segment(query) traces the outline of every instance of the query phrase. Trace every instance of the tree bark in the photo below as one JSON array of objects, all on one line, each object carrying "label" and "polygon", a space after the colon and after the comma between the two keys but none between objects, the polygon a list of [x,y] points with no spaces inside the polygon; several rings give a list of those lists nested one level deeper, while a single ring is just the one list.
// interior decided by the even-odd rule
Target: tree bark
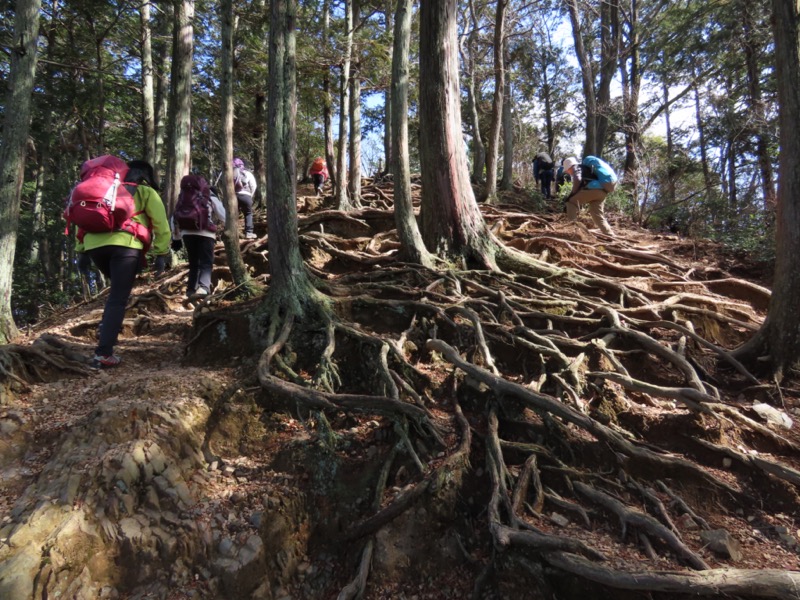
[{"label": "tree bark", "polygon": [[175,5],[175,23],[174,28],[172,70],[170,97],[170,130],[168,147],[170,151],[167,157],[167,168],[162,196],[167,208],[167,213],[172,215],[179,192],[180,180],[189,172],[191,156],[190,150],[191,136],[191,96],[193,45],[194,0],[179,0]]},{"label": "tree bark", "polygon": [[345,30],[344,53],[342,60],[340,76],[340,106],[338,152],[336,169],[338,177],[336,181],[335,194],[339,210],[350,210],[354,208],[348,196],[347,179],[347,153],[348,131],[349,85],[353,34],[353,17],[352,0],[344,0],[344,26]]},{"label": "tree bark", "polygon": [[424,244],[413,210],[410,175],[408,128],[408,98],[412,0],[398,0],[395,18],[391,89],[392,108],[391,112],[393,137],[391,155],[395,159],[386,167],[393,175],[395,221],[401,245],[401,251],[406,261],[425,265],[431,267],[433,262]]},{"label": "tree bark", "polygon": [[296,316],[301,315],[312,288],[300,251],[296,205],[296,77],[295,54],[296,0],[272,0],[270,28],[268,111],[267,171],[268,235],[270,286],[268,302],[276,302]]},{"label": "tree bark", "polygon": [[588,54],[584,46],[577,0],[566,0],[571,25],[576,56],[581,70],[581,77],[585,106],[585,133],[586,137],[584,142],[583,155],[591,155],[596,153],[597,141],[596,119],[597,105],[595,94],[594,77]]},{"label": "tree bark", "polygon": [[30,122],[32,89],[34,85],[37,59],[37,47],[41,4],[41,0],[16,0],[13,45],[10,49],[10,66],[0,149],[0,344],[10,343],[18,334],[11,305],[12,278],[19,220],[22,184],[24,179],[25,151]]},{"label": "tree bark", "polygon": [[767,129],[768,125],[768,119],[760,83],[761,69],[758,59],[758,49],[754,47],[755,42],[753,9],[757,8],[750,2],[744,1],[740,3],[743,19],[742,41],[745,57],[750,105],[750,109],[755,130],[756,152],[760,174],[762,194],[767,210],[771,211],[776,203],[776,196],[769,140]]},{"label": "tree bark", "polygon": [[[330,180],[335,190],[337,185],[336,168],[336,160],[334,150],[334,146],[332,124],[332,100],[330,90],[330,67],[326,65],[323,77],[323,122],[325,142],[325,156]],[[323,44],[327,50],[329,46],[330,8],[329,0],[323,1],[323,28],[322,30]]]},{"label": "tree bark", "polygon": [[773,0],[773,25],[775,40],[776,79],[779,104],[780,156],[776,232],[776,257],[774,281],[768,315],[763,326],[750,342],[737,351],[736,355],[751,357],[758,354],[766,347],[772,371],[780,380],[786,371],[800,367],[800,254],[800,139],[797,135],[796,125],[800,117],[800,5],[798,1]]},{"label": "tree bark", "polygon": [[[393,115],[392,87],[391,82],[384,92],[384,104],[385,108],[384,117],[384,134],[383,138],[385,162],[385,173],[391,173],[394,159],[393,153],[394,139],[393,124],[394,120]],[[384,11],[385,25],[387,33],[392,32],[394,28],[392,17],[393,17],[393,0],[386,0],[384,7]]]},{"label": "tree bark", "polygon": [[495,268],[495,245],[486,228],[469,181],[469,172],[462,137],[456,27],[456,0],[422,0],[420,12],[420,149],[422,172],[422,232],[426,247],[431,251],[443,257],[464,261],[466,265],[484,268]]},{"label": "tree bark", "polygon": [[641,86],[641,77],[639,43],[638,0],[631,0],[628,21],[628,45],[625,59],[620,60],[620,72],[623,85],[623,127],[625,138],[625,160],[622,181],[625,188],[631,196],[635,208],[634,221],[641,224],[642,208],[639,204],[638,183],[639,159],[641,147],[641,131],[639,107],[639,101]]},{"label": "tree bark", "polygon": [[[354,61],[350,79],[349,114],[350,123],[349,146],[348,150],[349,158],[349,180],[348,184],[349,202],[352,207],[361,207],[361,108],[360,61],[357,57]],[[353,24],[354,29],[360,18],[360,1],[352,0]]]},{"label": "tree bark", "polygon": [[619,50],[621,35],[620,31],[619,6],[619,0],[601,0],[601,49],[600,78],[597,90],[597,101],[595,118],[596,122],[596,139],[594,153],[598,155],[602,154],[608,137],[609,117],[611,110],[611,84],[618,67]]},{"label": "tree bark", "polygon": [[483,177],[486,160],[486,153],[480,128],[480,120],[478,110],[478,100],[476,96],[475,81],[475,55],[479,28],[475,9],[474,0],[470,0],[469,4],[471,28],[466,44],[467,48],[465,61],[468,69],[466,86],[467,90],[467,115],[473,138],[473,151],[472,182],[477,183],[483,182]]},{"label": "tree bark", "polygon": [[141,60],[142,96],[143,159],[152,165],[155,163],[156,149],[155,107],[152,51],[150,17],[150,1],[144,1],[141,6],[140,12],[141,34]]},{"label": "tree bark", "polygon": [[486,161],[487,168],[486,183],[483,195],[486,202],[493,205],[497,202],[497,179],[499,144],[502,115],[503,100],[505,88],[504,46],[505,28],[505,11],[507,4],[507,0],[496,0],[496,16],[493,43],[494,85],[494,92],[491,122]]},{"label": "tree bark", "polygon": [[[501,190],[508,191],[512,190],[513,184],[514,140],[514,130],[512,114],[512,99],[510,78],[506,74],[504,81],[504,87],[502,121],[503,145],[503,174],[500,186]],[[510,58],[508,50],[508,39],[504,39],[504,68],[508,69]]]},{"label": "tree bark", "polygon": [[222,193],[227,217],[223,240],[234,285],[246,285],[250,278],[242,256],[239,242],[238,205],[234,185],[233,164],[234,154],[233,142],[234,128],[233,70],[235,28],[234,19],[233,0],[224,0],[220,3],[221,21],[221,78],[220,85],[222,132]]}]

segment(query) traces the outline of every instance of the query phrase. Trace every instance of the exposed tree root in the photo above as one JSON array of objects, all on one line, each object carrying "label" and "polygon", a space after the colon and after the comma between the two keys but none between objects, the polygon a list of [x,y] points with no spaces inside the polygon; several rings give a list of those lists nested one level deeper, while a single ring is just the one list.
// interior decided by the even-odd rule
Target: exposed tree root
[{"label": "exposed tree root", "polygon": [[624,572],[593,563],[579,556],[556,551],[543,557],[548,564],[561,570],[612,588],[655,593],[660,592],[701,596],[773,598],[777,600],[800,599],[800,572],[776,570],[712,569],[696,573]]},{"label": "exposed tree root", "polygon": [[[794,455],[799,446],[792,435],[782,435],[746,416],[730,402],[731,390],[760,383],[729,347],[761,326],[757,308],[740,301],[767,298],[763,290],[739,283],[735,279],[693,280],[695,272],[653,249],[630,248],[625,240],[600,239],[595,244],[569,238],[569,232],[532,233],[523,246],[538,252],[538,258],[497,244],[480,269],[439,271],[395,261],[396,241],[375,227],[386,213],[367,209],[354,212],[325,211],[302,219],[303,243],[321,264],[332,259],[351,272],[320,283],[330,296],[335,317],[315,336],[313,360],[295,368],[282,350],[297,347],[291,314],[275,321],[257,371],[265,395],[329,414],[376,415],[390,420],[396,436],[391,451],[405,454],[404,485],[396,495],[378,486],[372,511],[340,536],[343,543],[372,535],[438,489],[447,472],[466,470],[472,448],[471,428],[485,444],[485,465],[491,485],[487,514],[496,557],[509,550],[613,588],[713,595],[720,576],[680,532],[685,514],[705,530],[716,526],[695,496],[706,494],[731,507],[748,506],[757,501],[744,478],[727,477],[688,452],[701,447],[735,459],[747,470],[799,485],[800,474],[791,467],[706,442],[705,437],[740,438]],[[629,544],[652,560],[674,560],[705,573],[630,575],[593,563],[608,558],[607,544]],[[507,237],[532,227],[552,229],[547,220],[490,207],[495,235]],[[597,532],[596,522],[616,521],[622,526],[622,537],[604,541],[602,553],[575,533],[576,527]],[[371,540],[366,540],[355,579],[341,591],[341,599],[362,595],[375,551]],[[683,433],[651,442],[646,434],[654,413]],[[441,384],[441,375],[451,365],[467,376],[457,398]],[[458,449],[440,427],[450,406],[462,433]],[[441,461],[416,445],[423,438],[431,438],[445,453]],[[723,593],[752,594],[742,578]],[[489,559],[482,581],[486,582],[501,566]],[[391,203],[391,196],[373,191],[376,203]],[[736,290],[733,298],[717,295],[729,288]],[[469,423],[459,406],[470,406]]]}]

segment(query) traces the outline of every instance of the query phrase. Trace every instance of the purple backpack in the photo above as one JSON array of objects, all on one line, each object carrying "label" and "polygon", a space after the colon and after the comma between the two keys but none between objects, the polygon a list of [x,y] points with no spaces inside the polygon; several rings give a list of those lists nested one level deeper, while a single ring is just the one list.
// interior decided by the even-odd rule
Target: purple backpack
[{"label": "purple backpack", "polygon": [[186,175],[180,182],[180,192],[173,216],[174,221],[180,229],[185,230],[216,232],[217,228],[212,219],[212,208],[209,185],[203,177],[198,175]]}]

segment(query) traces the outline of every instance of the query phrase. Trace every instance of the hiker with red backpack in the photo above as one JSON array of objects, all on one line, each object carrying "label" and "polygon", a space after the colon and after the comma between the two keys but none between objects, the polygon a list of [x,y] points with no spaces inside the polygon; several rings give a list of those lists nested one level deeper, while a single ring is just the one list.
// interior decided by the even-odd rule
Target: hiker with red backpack
[{"label": "hiker with red backpack", "polygon": [[180,192],[172,218],[173,234],[172,249],[176,251],[185,246],[188,257],[189,269],[187,292],[187,300],[200,300],[208,296],[211,290],[214,250],[216,241],[217,221],[224,226],[226,219],[226,211],[215,189],[210,187],[205,179],[199,175],[186,175],[180,182]]},{"label": "hiker with red backpack", "polygon": [[322,188],[329,175],[325,159],[321,157],[316,157],[312,163],[311,167],[309,169],[309,174],[313,182],[316,195],[320,196]]},{"label": "hiker with red backpack", "polygon": [[576,157],[569,157],[563,160],[564,173],[568,174],[572,180],[572,190],[566,201],[567,218],[571,221],[577,221],[580,208],[583,204],[588,204],[589,212],[596,227],[611,238],[615,235],[604,214],[604,206],[607,195],[616,189],[617,177],[613,169],[602,159],[592,156],[587,156],[579,163]]},{"label": "hiker with red backpack", "polygon": [[103,275],[110,280],[110,292],[104,308],[97,347],[90,364],[92,368],[107,368],[117,366],[122,359],[113,353],[124,318],[126,306],[137,274],[151,245],[156,258],[169,253],[170,233],[164,205],[155,186],[153,168],[148,162],[136,160],[125,163],[122,159],[106,155],[87,161],[81,166],[80,181],[71,192],[64,214],[68,224],[78,225],[77,252],[85,252]]}]

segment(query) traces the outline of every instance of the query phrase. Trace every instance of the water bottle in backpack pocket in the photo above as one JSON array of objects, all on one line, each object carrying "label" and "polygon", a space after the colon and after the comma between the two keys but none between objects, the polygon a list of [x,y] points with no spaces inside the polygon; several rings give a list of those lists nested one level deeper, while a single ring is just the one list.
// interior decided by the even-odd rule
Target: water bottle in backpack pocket
[{"label": "water bottle in backpack pocket", "polygon": [[602,189],[608,193],[612,192],[616,189],[617,176],[613,169],[603,160],[594,156],[587,156],[583,158],[580,166],[581,170],[581,179],[587,189]]}]

